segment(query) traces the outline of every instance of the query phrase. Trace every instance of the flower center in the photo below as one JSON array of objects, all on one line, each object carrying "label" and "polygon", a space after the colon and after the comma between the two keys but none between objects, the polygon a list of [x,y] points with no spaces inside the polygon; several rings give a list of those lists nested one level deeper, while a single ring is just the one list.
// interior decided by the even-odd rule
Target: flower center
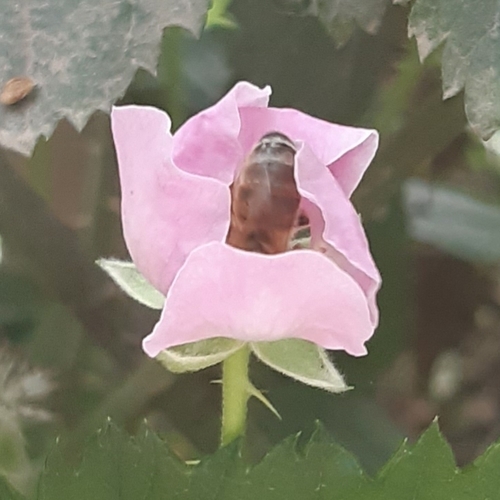
[{"label": "flower center", "polygon": [[308,219],[299,209],[301,198],[297,188],[294,176],[294,166],[296,150],[293,142],[286,136],[278,132],[271,132],[264,135],[255,146],[239,170],[231,187],[231,216],[230,227],[226,241],[229,245],[245,250],[268,254],[278,254],[294,248],[305,248],[307,233]]}]

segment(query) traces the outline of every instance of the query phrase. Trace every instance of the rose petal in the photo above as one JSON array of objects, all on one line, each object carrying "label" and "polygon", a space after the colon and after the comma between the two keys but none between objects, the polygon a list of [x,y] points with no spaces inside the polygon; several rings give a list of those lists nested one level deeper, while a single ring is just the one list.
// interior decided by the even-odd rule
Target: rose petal
[{"label": "rose petal", "polygon": [[246,82],[239,82],[219,102],[188,120],[176,133],[174,138],[173,157],[175,164],[185,171],[200,175],[213,177],[229,185],[233,180],[235,169],[243,160],[243,153],[237,139],[240,128],[239,108],[245,106],[266,107],[271,93],[271,87],[259,88]]},{"label": "rose petal", "polygon": [[238,138],[246,155],[265,133],[272,131],[278,131],[285,134],[295,141],[302,141],[308,145],[322,164],[327,165],[348,198],[355,189],[374,156],[378,146],[378,133],[374,130],[344,126],[327,122],[310,116],[293,109],[261,108],[253,108],[249,107],[240,109],[241,123],[241,131]]},{"label": "rose petal", "polygon": [[213,337],[225,337],[248,341],[273,341],[285,338],[299,338],[310,341],[328,349],[342,349],[353,355],[362,355],[366,353],[364,343],[373,333],[366,297],[355,281],[331,261],[319,253],[308,250],[300,250],[271,256],[239,250],[220,243],[211,243],[198,248],[191,253],[170,288],[161,317],[152,334],[144,339],[143,348],[151,356],[155,356],[165,348]]},{"label": "rose petal", "polygon": [[[319,215],[312,206],[303,205],[310,219],[313,248],[328,251],[328,256],[334,260],[358,282],[368,298],[372,319],[374,327],[378,322],[378,309],[376,304],[375,297],[381,281],[380,275],[371,255],[367,239],[362,226],[360,219],[353,206],[335,178],[331,176],[308,146],[299,143],[299,149],[296,156],[296,168],[295,172],[298,189],[301,195],[320,211]],[[331,248],[325,247],[321,248],[321,241],[328,243]]]},{"label": "rose petal", "polygon": [[353,192],[356,188],[361,180],[366,170],[372,161],[378,148],[379,139],[378,132],[374,130],[365,130],[366,136],[354,147],[336,160],[328,164],[328,167],[347,197],[350,198]]},{"label": "rose petal", "polygon": [[170,131],[170,120],[164,112],[149,107],[127,106],[112,109],[112,127],[118,161],[122,194],[122,217],[125,240],[131,256],[139,271],[159,290],[165,294],[187,255],[199,245],[212,241],[224,241],[229,227],[230,209],[230,194],[227,186],[211,178],[203,178],[181,171],[172,164],[170,157],[172,138]]}]

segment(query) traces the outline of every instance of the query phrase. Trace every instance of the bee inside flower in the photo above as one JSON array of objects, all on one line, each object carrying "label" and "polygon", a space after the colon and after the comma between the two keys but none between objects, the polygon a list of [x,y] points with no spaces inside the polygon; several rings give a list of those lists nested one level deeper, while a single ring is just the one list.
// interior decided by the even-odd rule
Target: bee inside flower
[{"label": "bee inside flower", "polygon": [[307,248],[309,238],[308,218],[300,208],[301,197],[294,176],[294,169],[296,149],[295,144],[285,135],[278,132],[269,132],[262,137],[247,157],[242,167],[238,171],[231,187],[231,221],[226,243],[240,249],[268,254],[278,254],[294,248]]},{"label": "bee inside flower", "polygon": [[327,349],[342,349],[355,356],[366,354],[365,342],[371,337],[378,323],[376,296],[381,280],[358,215],[349,199],[375,154],[378,143],[377,131],[329,123],[293,109],[268,107],[270,87],[262,89],[241,81],[217,103],[189,119],[172,135],[170,118],[162,111],[140,106],[114,108],[112,120],[122,191],[122,219],[125,239],[132,258],[139,271],[165,298],[162,314],[152,333],[142,342],[146,353],[153,357],[172,347],[217,337],[247,342],[271,342],[284,339],[302,339]]}]

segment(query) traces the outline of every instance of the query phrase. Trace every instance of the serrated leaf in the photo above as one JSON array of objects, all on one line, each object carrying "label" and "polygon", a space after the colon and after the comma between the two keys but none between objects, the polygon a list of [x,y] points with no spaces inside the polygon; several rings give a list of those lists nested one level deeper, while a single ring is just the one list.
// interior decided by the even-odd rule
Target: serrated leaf
[{"label": "serrated leaf", "polygon": [[488,205],[452,189],[434,185],[421,180],[413,179],[406,182],[403,191],[405,204],[409,225],[410,236],[417,241],[433,245],[457,257],[474,262],[493,263],[500,261],[500,207]]},{"label": "serrated leaf", "polygon": [[500,14],[500,5],[497,0],[468,1],[464,0],[417,0],[412,9],[409,22],[409,36],[414,36],[417,42],[420,58],[424,59],[438,46],[445,41],[442,59],[443,91],[445,98],[453,96],[465,88],[465,107],[467,116],[473,128],[485,139],[491,136],[500,126],[500,25],[498,21]]},{"label": "serrated leaf", "polygon": [[226,338],[213,338],[182,345],[163,350],[155,359],[159,361],[170,371],[176,373],[194,372],[212,366],[221,362],[243,346],[243,342],[237,340]]},{"label": "serrated leaf", "polygon": [[347,499],[357,499],[359,493],[366,485],[368,481],[362,472],[355,458],[333,441],[323,428],[319,427],[305,447],[300,451],[297,437],[288,438],[271,451],[262,461],[249,472],[247,482],[253,486],[238,498],[251,500],[256,498],[268,500],[294,500],[331,498],[336,500]]},{"label": "serrated leaf", "polygon": [[57,449],[50,456],[40,482],[38,500],[55,500],[60,499],[83,500],[154,500],[166,498],[174,498],[186,491],[189,483],[188,470],[169,450],[167,446],[153,433],[144,427],[137,438],[133,438],[110,423],[87,444],[80,466],[75,470],[63,456],[61,450]]},{"label": "serrated leaf", "polygon": [[389,0],[311,0],[308,12],[318,17],[333,37],[338,46],[343,46],[349,39],[354,29],[354,23],[356,23],[365,31],[370,34],[375,34],[380,27],[385,10],[389,3]]},{"label": "serrated leaf", "polygon": [[109,274],[109,275],[120,288],[131,297],[146,306],[155,309],[162,309],[165,298],[162,294],[151,285],[137,269],[135,265],[131,262],[112,259],[98,259],[97,264],[105,271]]},{"label": "serrated leaf", "polygon": [[285,339],[280,341],[270,342],[258,342],[250,344],[252,351],[261,361],[273,369],[302,383],[336,393],[345,391],[349,389],[341,375],[329,359],[325,350],[314,344],[300,339]]},{"label": "serrated leaf", "polygon": [[190,500],[232,500],[241,498],[241,490],[244,486],[248,486],[246,475],[248,471],[246,464],[242,460],[239,448],[238,443],[234,443],[217,451],[214,455],[203,458],[196,466],[192,467],[191,472],[188,494],[185,496]]},{"label": "serrated leaf", "polygon": [[308,14],[318,17],[322,23],[330,33],[339,45],[343,45],[349,38],[353,30],[356,23],[365,31],[371,34],[375,34],[380,26],[386,7],[390,4],[390,0],[274,0],[281,10],[290,13],[303,15]]},{"label": "serrated leaf", "polygon": [[481,498],[488,499],[496,499],[500,490],[500,475],[498,472],[500,469],[500,444],[497,442],[488,448],[485,453],[476,460],[473,464],[468,466],[464,472],[457,477],[453,485],[454,498],[458,500],[465,500],[469,498],[476,498],[478,494],[482,495]]},{"label": "serrated leaf", "polygon": [[39,135],[50,136],[59,120],[65,116],[79,131],[83,128],[91,114],[96,110],[109,111],[112,103],[124,93],[139,66],[155,74],[163,28],[170,26],[180,26],[196,33],[203,25],[203,17],[208,7],[208,0],[118,0],[110,3],[97,0],[73,0],[61,2],[57,0],[27,0],[22,2],[3,2],[0,24],[0,81],[2,86],[13,77],[26,77],[32,80],[36,87],[26,98],[11,106],[4,106],[0,115],[0,144],[25,154],[30,154]]},{"label": "serrated leaf", "polygon": [[[66,460],[61,452],[62,446],[58,445],[49,458],[39,484],[37,500],[69,499],[74,500],[236,500],[305,500],[325,499],[344,500],[434,500],[438,499],[471,500],[497,499],[500,485],[500,446],[494,445],[472,465],[460,471],[456,468],[451,450],[434,423],[413,446],[405,442],[395,455],[374,479],[368,478],[351,455],[333,441],[320,426],[304,445],[300,445],[299,436],[289,438],[278,445],[257,465],[250,467],[241,459],[238,442],[217,451],[214,455],[205,457],[195,465],[187,465],[179,461],[162,441],[144,427],[136,439],[110,425],[105,426],[86,446],[81,464],[75,467]],[[24,500],[16,494],[0,479],[0,498],[7,500]]]},{"label": "serrated leaf", "polygon": [[396,498],[400,500],[405,500],[443,498],[456,498],[449,495],[451,484],[458,474],[451,449],[440,433],[436,421],[431,426],[421,437],[415,445],[410,447],[405,443],[401,448],[382,470],[377,479],[377,487],[380,497],[374,495],[375,499]]}]

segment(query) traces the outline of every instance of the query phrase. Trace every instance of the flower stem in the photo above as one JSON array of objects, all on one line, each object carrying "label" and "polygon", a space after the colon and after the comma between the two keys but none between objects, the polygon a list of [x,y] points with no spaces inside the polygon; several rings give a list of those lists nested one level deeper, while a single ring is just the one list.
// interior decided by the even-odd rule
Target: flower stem
[{"label": "flower stem", "polygon": [[165,32],[162,41],[161,54],[158,65],[157,74],[158,80],[165,90],[165,101],[163,104],[164,109],[168,112],[171,118],[173,132],[186,120],[185,93],[185,86],[183,81],[182,64],[182,44],[185,34],[181,28],[177,27],[169,27]]},{"label": "flower stem", "polygon": [[249,397],[249,387],[248,368],[250,352],[248,347],[244,346],[229,357],[223,363],[222,392],[222,418],[221,441],[222,446],[226,445],[245,434],[247,415],[247,404]]}]

